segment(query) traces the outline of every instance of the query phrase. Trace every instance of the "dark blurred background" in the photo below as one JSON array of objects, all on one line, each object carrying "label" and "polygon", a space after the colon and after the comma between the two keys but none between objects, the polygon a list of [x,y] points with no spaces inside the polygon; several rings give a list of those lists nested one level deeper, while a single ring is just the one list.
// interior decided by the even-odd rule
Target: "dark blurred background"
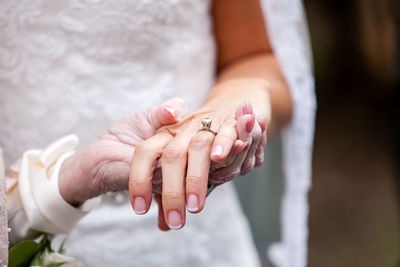
[{"label": "dark blurred background", "polygon": [[400,43],[400,0],[363,0],[349,1],[327,0],[307,0],[305,2],[314,53],[316,85],[318,102],[313,169],[313,186],[310,196],[310,221],[309,266],[319,267],[356,266],[369,267],[400,266],[400,230],[399,209],[400,205],[399,138],[400,115],[399,111]]},{"label": "dark blurred background", "polygon": [[[308,261],[310,267],[400,267],[400,71],[400,0],[304,0],[308,20],[314,57],[317,99],[318,103],[313,164],[313,186],[309,196],[310,202],[310,215],[309,220],[310,232]],[[264,266],[272,266],[268,261],[266,251],[270,244],[280,240],[280,198],[284,187],[282,169],[279,159],[281,144],[279,138],[269,141],[263,166],[235,182],[243,208],[244,213],[248,216],[255,243]]]}]

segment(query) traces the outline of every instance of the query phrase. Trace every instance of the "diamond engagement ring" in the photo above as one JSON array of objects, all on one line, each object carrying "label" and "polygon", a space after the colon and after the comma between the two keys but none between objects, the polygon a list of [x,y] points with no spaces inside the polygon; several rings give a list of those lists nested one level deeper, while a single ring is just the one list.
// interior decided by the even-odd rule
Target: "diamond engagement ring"
[{"label": "diamond engagement ring", "polygon": [[217,132],[211,128],[211,124],[212,122],[211,118],[208,117],[204,118],[203,118],[201,122],[203,126],[197,131],[208,131],[214,134],[215,136],[217,133]]}]

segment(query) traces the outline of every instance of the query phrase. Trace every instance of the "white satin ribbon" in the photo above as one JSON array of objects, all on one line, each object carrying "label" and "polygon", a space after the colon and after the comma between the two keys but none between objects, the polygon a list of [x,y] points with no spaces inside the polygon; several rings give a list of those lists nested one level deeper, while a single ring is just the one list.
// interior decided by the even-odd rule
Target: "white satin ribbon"
[{"label": "white satin ribbon", "polygon": [[60,168],[65,159],[66,159],[74,153],[74,149],[78,143],[78,138],[74,135],[69,135],[54,142],[42,151],[38,150],[29,150],[24,153],[19,173],[18,185],[21,199],[26,216],[30,227],[36,230],[53,234],[64,233],[70,232],[77,222],[90,211],[96,207],[100,202],[100,198],[96,198],[86,201],[80,208],[76,208],[68,204],[61,195],[58,188],[58,176]]}]

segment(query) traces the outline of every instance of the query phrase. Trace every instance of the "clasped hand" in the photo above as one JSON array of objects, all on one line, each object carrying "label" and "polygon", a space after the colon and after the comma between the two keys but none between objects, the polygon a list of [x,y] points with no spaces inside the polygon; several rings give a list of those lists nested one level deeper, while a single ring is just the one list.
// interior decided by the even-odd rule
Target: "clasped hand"
[{"label": "clasped hand", "polygon": [[[218,185],[231,180],[240,175],[244,175],[263,162],[263,149],[266,142],[266,122],[262,119],[256,120],[250,103],[246,102],[235,109],[223,108],[204,107],[174,124],[161,127],[153,136],[136,146],[131,165],[129,185],[132,207],[137,214],[144,214],[149,210],[152,198],[152,193],[156,193],[156,199],[159,205],[159,228],[165,230],[182,228],[185,223],[185,207],[192,213],[200,212],[204,208],[208,184]],[[206,117],[212,118],[212,127],[218,131],[216,135],[209,131],[199,131],[202,125],[201,120]],[[161,165],[162,183],[154,174],[157,165]],[[157,163],[160,158],[161,163]]]},{"label": "clasped hand", "polygon": [[[205,107],[188,116],[187,109],[183,99],[174,98],[157,107],[125,117],[115,122],[92,143],[79,151],[65,161],[60,169],[59,184],[60,193],[69,204],[78,206],[88,199],[105,193],[129,189],[132,206],[136,214],[144,214],[149,210],[153,193],[159,205],[158,227],[163,230],[178,229],[185,225],[185,207],[192,213],[198,213],[204,208],[208,184],[218,185],[231,180],[240,175],[244,175],[263,162],[263,150],[266,143],[266,123],[264,119],[256,119],[249,101],[234,109]],[[206,117],[212,118],[212,128],[219,132],[215,135],[207,131],[197,131],[201,126],[201,120]]]}]

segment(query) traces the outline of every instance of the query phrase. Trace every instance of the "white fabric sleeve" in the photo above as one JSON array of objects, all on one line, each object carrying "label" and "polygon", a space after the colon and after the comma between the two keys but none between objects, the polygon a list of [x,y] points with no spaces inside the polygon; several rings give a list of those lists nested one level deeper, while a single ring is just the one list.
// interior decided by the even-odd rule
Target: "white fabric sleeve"
[{"label": "white fabric sleeve", "polygon": [[[90,211],[96,207],[100,202],[100,198],[96,198],[86,201],[80,208],[76,208],[67,203],[61,195],[58,186],[58,176],[60,168],[65,159],[72,155],[79,139],[74,135],[69,135],[52,143],[43,150],[29,150],[24,153],[22,159],[19,164],[15,165],[10,169],[16,173],[19,173],[17,183],[19,194],[14,194],[12,202],[16,203],[19,195],[21,208],[17,205],[8,211],[12,216],[12,220],[9,221],[9,225],[13,230],[27,232],[22,230],[26,224],[32,229],[39,231],[53,234],[66,233],[70,232],[77,222]],[[10,183],[7,187],[15,186]]]}]

